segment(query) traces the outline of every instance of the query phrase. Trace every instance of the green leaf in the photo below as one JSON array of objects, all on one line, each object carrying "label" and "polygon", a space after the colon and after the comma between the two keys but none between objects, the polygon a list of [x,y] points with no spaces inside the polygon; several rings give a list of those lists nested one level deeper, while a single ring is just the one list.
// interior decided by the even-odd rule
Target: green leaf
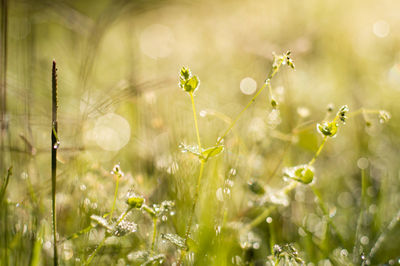
[{"label": "green leaf", "polygon": [[314,177],[314,172],[313,168],[308,166],[309,165],[300,165],[295,167],[285,168],[284,171],[284,176],[288,178],[299,182],[305,184],[309,184],[313,181]]},{"label": "green leaf", "polygon": [[186,80],[188,80],[191,75],[190,69],[185,67],[182,67],[181,72],[180,70],[181,79]]},{"label": "green leaf", "polygon": [[103,227],[107,229],[112,231],[114,228],[110,225],[108,223],[106,219],[101,216],[95,215],[94,214],[90,216],[90,219],[96,222]]},{"label": "green leaf", "polygon": [[336,135],[338,128],[338,126],[336,122],[334,121],[331,122],[325,122],[321,124],[319,124],[318,122],[317,127],[319,131],[319,132],[325,136],[333,137]]},{"label": "green leaf", "polygon": [[161,237],[166,240],[170,242],[179,248],[185,250],[187,250],[187,245],[186,247],[185,240],[183,238],[178,235],[174,234],[162,234]]},{"label": "green leaf", "polygon": [[224,148],[223,145],[219,145],[217,146],[211,147],[203,150],[202,153],[202,159],[206,161],[210,158],[216,156],[222,152]]},{"label": "green leaf", "polygon": [[198,89],[200,82],[199,78],[196,76],[192,76],[190,69],[188,68],[183,67],[180,72],[180,80],[179,84],[180,88],[189,93],[193,93]]}]

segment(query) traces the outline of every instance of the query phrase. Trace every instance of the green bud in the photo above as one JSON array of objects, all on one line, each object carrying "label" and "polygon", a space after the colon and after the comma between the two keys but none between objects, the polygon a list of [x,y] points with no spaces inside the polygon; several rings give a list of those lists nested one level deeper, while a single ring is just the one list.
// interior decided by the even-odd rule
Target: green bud
[{"label": "green bud", "polygon": [[345,123],[347,118],[347,116],[346,116],[349,110],[349,109],[347,105],[345,105],[341,107],[338,112],[337,115],[342,122]]},{"label": "green bud", "polygon": [[318,123],[317,126],[318,131],[325,136],[333,137],[336,135],[338,128],[338,126],[336,122],[332,121],[333,122],[324,122],[321,124]]},{"label": "green bud", "polygon": [[130,207],[139,209],[140,208],[141,208],[144,202],[144,198],[132,192],[129,192],[127,196],[127,198],[126,202]]},{"label": "green bud", "polygon": [[189,93],[194,93],[197,89],[199,87],[200,81],[198,77],[196,76],[192,76],[190,69],[188,68],[183,67],[180,72],[180,80],[179,84],[180,88]]},{"label": "green bud", "polygon": [[252,180],[248,182],[248,185],[251,191],[256,194],[259,195],[261,195],[265,193],[265,189],[260,185],[258,181],[254,180]]},{"label": "green bud", "polygon": [[278,104],[276,100],[272,98],[271,101],[271,105],[273,109],[276,109],[278,105]]},{"label": "green bud", "polygon": [[308,184],[312,182],[314,178],[314,170],[313,168],[308,166],[309,165],[300,165],[295,167],[285,168],[284,171],[284,177],[300,182],[304,184]]}]

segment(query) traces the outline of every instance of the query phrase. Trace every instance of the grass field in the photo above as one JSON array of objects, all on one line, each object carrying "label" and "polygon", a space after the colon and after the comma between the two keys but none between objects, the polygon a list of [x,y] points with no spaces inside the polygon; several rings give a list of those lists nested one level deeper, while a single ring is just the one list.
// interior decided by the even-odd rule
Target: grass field
[{"label": "grass field", "polygon": [[0,265],[346,265],[400,265],[400,123],[398,115],[400,111],[400,2],[384,0],[319,1],[315,0],[297,1],[246,0],[242,1],[68,0],[1,0],[0,43],[1,132],[0,181]]}]

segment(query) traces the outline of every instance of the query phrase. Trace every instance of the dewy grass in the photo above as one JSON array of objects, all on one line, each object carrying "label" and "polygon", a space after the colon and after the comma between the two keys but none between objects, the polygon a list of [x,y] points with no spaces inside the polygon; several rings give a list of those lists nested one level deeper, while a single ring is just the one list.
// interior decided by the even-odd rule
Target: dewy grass
[{"label": "dewy grass", "polygon": [[[221,145],[224,139],[229,133],[246,110],[254,103],[256,99],[266,87],[268,87],[271,100],[271,104],[274,109],[277,107],[277,103],[272,95],[271,80],[279,70],[282,64],[286,64],[294,69],[294,64],[290,56],[290,52],[288,52],[280,56],[273,54],[274,57],[271,70],[263,86],[249,102],[239,113],[228,127],[226,131],[217,140],[215,146],[207,149],[202,149],[200,136],[194,99],[194,93],[198,88],[200,84],[200,81],[198,77],[192,75],[190,69],[183,67],[180,72],[180,87],[190,95],[192,107],[198,146],[197,156],[200,158],[200,167],[199,174],[197,179],[194,199],[191,211],[189,215],[189,220],[184,238],[185,245],[188,246],[188,241],[195,211],[199,195],[201,182],[203,175],[205,164],[209,158],[221,153],[223,148]],[[181,256],[178,262],[178,266],[181,264],[186,252],[185,250],[181,250]],[[192,152],[196,154],[196,151]]]},{"label": "dewy grass", "polygon": [[56,187],[57,165],[57,150],[60,144],[58,137],[58,133],[57,110],[58,106],[57,99],[57,71],[56,62],[57,61],[53,60],[52,71],[52,119],[51,142],[51,170],[52,192],[52,212],[53,222],[52,220],[53,228],[53,250],[54,254],[53,257],[53,261],[54,265],[58,265],[57,242],[57,230],[56,207]]}]

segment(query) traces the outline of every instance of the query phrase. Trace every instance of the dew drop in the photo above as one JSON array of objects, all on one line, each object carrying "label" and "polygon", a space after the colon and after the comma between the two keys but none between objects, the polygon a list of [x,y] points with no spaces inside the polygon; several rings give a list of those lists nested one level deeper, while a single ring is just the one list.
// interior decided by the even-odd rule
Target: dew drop
[{"label": "dew drop", "polygon": [[266,221],[268,224],[272,223],[273,220],[272,217],[268,217],[267,216]]},{"label": "dew drop", "polygon": [[58,149],[60,145],[60,141],[58,141],[54,144],[53,148],[55,149]]},{"label": "dew drop", "polygon": [[221,232],[221,226],[216,226],[216,229],[215,229],[217,237]]},{"label": "dew drop", "polygon": [[367,245],[369,242],[369,238],[366,236],[362,236],[360,239],[361,244],[363,245]]},{"label": "dew drop", "polygon": [[343,257],[347,257],[348,255],[348,251],[346,249],[342,249],[340,252],[340,255]]},{"label": "dew drop", "polygon": [[201,110],[199,114],[200,116],[201,117],[206,117],[207,115],[207,111],[206,110],[202,110],[202,112]]},{"label": "dew drop", "polygon": [[231,168],[229,172],[230,175],[232,176],[236,176],[237,172],[238,171],[234,168]]},{"label": "dew drop", "polygon": [[257,250],[258,249],[260,248],[260,243],[259,242],[255,242],[254,244],[253,242],[253,248]]}]

